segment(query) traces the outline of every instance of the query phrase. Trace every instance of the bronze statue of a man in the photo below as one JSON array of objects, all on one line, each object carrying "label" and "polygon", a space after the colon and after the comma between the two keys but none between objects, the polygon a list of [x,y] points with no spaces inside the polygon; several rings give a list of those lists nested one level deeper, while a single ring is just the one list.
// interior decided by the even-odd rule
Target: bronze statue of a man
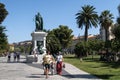
[{"label": "bronze statue of a man", "polygon": [[36,27],[35,31],[42,31],[43,29],[43,20],[39,12],[36,16],[35,14],[35,21]]}]

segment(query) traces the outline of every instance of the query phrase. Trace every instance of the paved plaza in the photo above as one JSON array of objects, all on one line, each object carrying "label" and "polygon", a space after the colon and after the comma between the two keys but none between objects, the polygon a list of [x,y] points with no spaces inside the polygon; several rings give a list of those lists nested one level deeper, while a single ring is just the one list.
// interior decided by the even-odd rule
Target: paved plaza
[{"label": "paved plaza", "polygon": [[23,56],[21,56],[20,62],[15,62],[14,63],[13,58],[12,58],[11,62],[7,62],[7,57],[0,57],[0,80],[99,80],[101,79],[99,79],[94,76],[90,75],[90,74],[85,72],[81,70],[80,70],[72,65],[67,63],[65,63],[66,65],[65,69],[63,69],[63,73],[62,76],[56,74],[52,75],[50,75],[48,79],[45,78],[45,75],[43,75],[43,66],[39,63],[28,63],[24,62],[26,61],[26,58]]}]

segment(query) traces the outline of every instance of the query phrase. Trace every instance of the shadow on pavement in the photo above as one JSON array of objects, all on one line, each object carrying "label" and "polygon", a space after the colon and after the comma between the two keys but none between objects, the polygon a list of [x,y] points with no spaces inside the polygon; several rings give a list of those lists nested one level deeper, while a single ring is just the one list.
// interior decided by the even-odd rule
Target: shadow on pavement
[{"label": "shadow on pavement", "polygon": [[43,76],[37,75],[30,75],[32,76],[27,76],[27,78],[45,78]]},{"label": "shadow on pavement", "polygon": [[30,66],[38,68],[43,69],[43,68],[42,64],[38,63],[40,64],[36,63],[37,64],[29,63],[24,63]]},{"label": "shadow on pavement", "polygon": [[99,79],[97,77],[89,75],[90,74],[81,74],[83,75],[79,74],[74,75],[76,74],[73,75],[71,74],[67,75],[63,75],[64,77],[71,78],[81,78],[85,79],[83,78],[88,79]]}]

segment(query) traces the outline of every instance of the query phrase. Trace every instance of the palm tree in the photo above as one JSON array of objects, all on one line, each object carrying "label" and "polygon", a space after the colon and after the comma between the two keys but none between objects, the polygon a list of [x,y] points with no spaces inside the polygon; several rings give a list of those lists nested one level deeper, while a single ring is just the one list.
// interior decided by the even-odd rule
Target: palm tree
[{"label": "palm tree", "polygon": [[92,27],[92,26],[97,27],[98,22],[98,18],[99,19],[96,11],[93,11],[96,9],[94,7],[89,5],[84,5],[86,6],[83,6],[81,11],[80,11],[76,14],[77,18],[76,16],[78,27],[79,28],[81,28],[82,29],[84,25],[85,27],[85,36],[84,40],[87,41],[88,33],[88,29]]},{"label": "palm tree", "polygon": [[106,58],[109,62],[108,55],[109,55],[108,50],[108,46],[109,48],[108,44],[110,44],[108,40],[109,34],[108,35],[109,31],[109,27],[112,25],[113,21],[112,19],[114,18],[112,14],[111,14],[109,10],[106,10],[102,12],[99,18],[100,22],[100,26],[104,29],[105,29],[105,42],[106,54]]},{"label": "palm tree", "polygon": [[105,41],[109,40],[108,39],[109,27],[112,25],[113,21],[112,19],[114,18],[112,14],[111,14],[109,10],[106,10],[102,12],[99,18],[100,20],[100,26],[104,28],[105,30],[105,34],[106,38],[105,36]]},{"label": "palm tree", "polygon": [[2,3],[0,3],[0,24],[1,24],[8,14],[8,11],[5,9],[5,5]]}]

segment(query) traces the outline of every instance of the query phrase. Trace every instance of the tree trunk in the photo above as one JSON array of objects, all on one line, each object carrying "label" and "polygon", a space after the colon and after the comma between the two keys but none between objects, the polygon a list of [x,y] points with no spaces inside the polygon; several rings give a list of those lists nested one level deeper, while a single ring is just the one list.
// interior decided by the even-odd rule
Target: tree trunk
[{"label": "tree trunk", "polygon": [[[88,40],[88,25],[86,25],[85,30],[85,47],[86,49],[86,44]],[[88,55],[88,51],[85,51],[85,55],[87,56]]]},{"label": "tree trunk", "polygon": [[105,41],[109,40],[109,39],[108,36],[109,38],[108,32],[109,34],[109,30],[107,29],[105,29]]},{"label": "tree trunk", "polygon": [[88,26],[86,24],[85,31],[85,37],[84,35],[85,42],[87,42],[88,36]]}]

